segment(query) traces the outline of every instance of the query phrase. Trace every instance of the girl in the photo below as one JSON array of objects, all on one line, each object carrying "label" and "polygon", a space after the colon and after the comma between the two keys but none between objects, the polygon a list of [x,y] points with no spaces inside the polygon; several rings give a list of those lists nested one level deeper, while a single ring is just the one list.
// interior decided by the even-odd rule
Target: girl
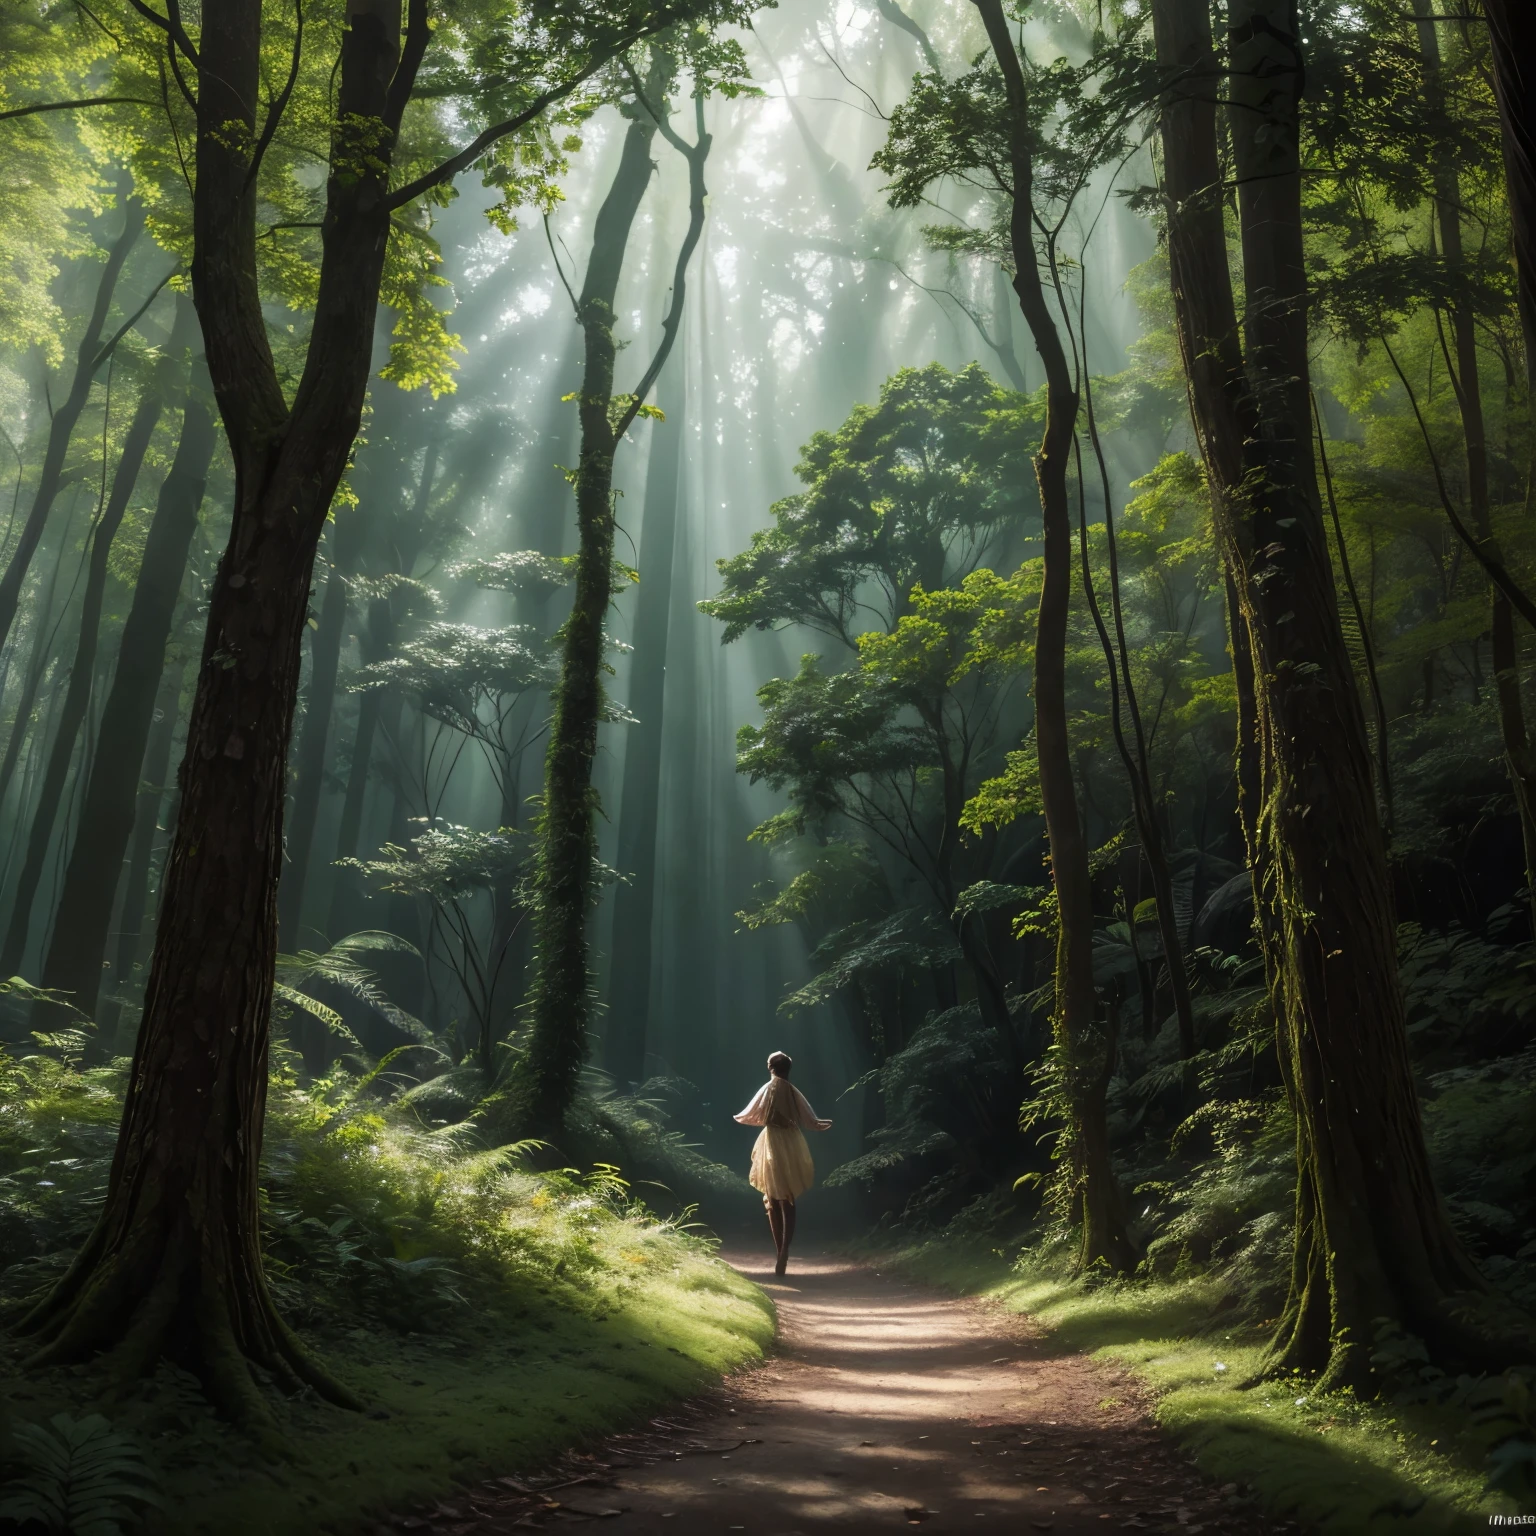
[{"label": "girl", "polygon": [[757,1093],[747,1107],[733,1118],[743,1125],[764,1127],[753,1148],[749,1178],[752,1185],[762,1193],[777,1253],[776,1276],[786,1272],[788,1250],[795,1231],[795,1199],[814,1183],[814,1168],[803,1129],[826,1131],[833,1122],[819,1119],[803,1095],[787,1079],[793,1063],[787,1054],[776,1051],[768,1058],[769,1080]]}]

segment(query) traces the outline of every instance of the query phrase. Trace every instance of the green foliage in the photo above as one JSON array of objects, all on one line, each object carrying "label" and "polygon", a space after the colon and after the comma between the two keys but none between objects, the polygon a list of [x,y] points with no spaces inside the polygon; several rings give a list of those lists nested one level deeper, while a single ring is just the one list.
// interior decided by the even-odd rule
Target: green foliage
[{"label": "green foliage", "polygon": [[905,967],[929,969],[958,961],[963,955],[951,931],[935,913],[919,908],[907,908],[882,919],[871,919],[835,930],[822,941],[813,955],[815,963],[832,962],[801,987],[789,993],[780,1005],[780,1011],[789,1014],[821,1004],[870,973]]},{"label": "green foliage", "polygon": [[421,1021],[397,1006],[389,997],[374,971],[364,963],[364,957],[379,953],[402,953],[421,958],[415,947],[397,935],[378,931],[360,931],[341,939],[323,954],[307,951],[277,957],[275,995],[283,1001],[310,1013],[357,1050],[361,1046],[338,1012],[304,989],[316,986],[333,989],[365,1004],[395,1029],[420,1041],[430,1041],[430,1033]]},{"label": "green foliage", "polygon": [[46,1423],[16,1426],[6,1460],[19,1469],[0,1490],[0,1518],[41,1524],[52,1536],[121,1536],[125,1526],[136,1523],[144,1508],[161,1505],[154,1478],[135,1440],[114,1430],[105,1418],[93,1414],[77,1421],[61,1412]]},{"label": "green foliage", "polygon": [[488,710],[497,720],[526,692],[549,689],[554,679],[554,664],[527,625],[485,631],[469,625],[438,622],[426,626],[420,635],[399,646],[392,657],[360,669],[356,686],[361,690],[400,687],[412,692],[426,714],[472,737],[482,732],[482,715]]},{"label": "green foliage", "polygon": [[795,473],[809,489],[773,504],[773,527],[754,535],[749,550],[719,563],[724,591],[698,606],[724,623],[727,644],[751,628],[770,629],[793,621],[848,643],[872,624],[888,629],[906,612],[914,587],[937,588],[975,568],[1008,527],[1017,525],[1035,506],[1020,424],[1034,417],[1034,405],[997,387],[976,364],[956,374],[937,364],[898,372],[883,385],[878,406],[858,406],[837,432],[819,432],[803,450]]}]

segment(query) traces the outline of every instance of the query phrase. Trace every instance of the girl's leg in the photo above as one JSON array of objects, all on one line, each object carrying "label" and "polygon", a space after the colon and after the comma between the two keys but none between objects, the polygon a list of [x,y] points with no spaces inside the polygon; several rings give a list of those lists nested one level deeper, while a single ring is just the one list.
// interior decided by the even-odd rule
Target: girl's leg
[{"label": "girl's leg", "polygon": [[764,1202],[770,1228],[779,1262],[776,1273],[782,1273],[785,1222],[782,1202],[765,1197]]},{"label": "girl's leg", "polygon": [[796,1221],[796,1204],[792,1199],[782,1202],[783,1240],[781,1250],[781,1263],[780,1274],[787,1263],[789,1249],[794,1237]]}]

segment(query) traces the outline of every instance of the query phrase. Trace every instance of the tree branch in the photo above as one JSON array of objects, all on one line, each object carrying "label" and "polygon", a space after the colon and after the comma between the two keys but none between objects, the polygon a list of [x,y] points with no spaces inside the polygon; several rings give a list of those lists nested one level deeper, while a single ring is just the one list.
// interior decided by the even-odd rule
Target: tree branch
[{"label": "tree branch", "polygon": [[292,94],[300,68],[304,23],[303,0],[295,0],[295,33],[289,75],[277,97],[271,104],[261,133],[254,150],[245,183],[246,190],[254,183],[264,156],[274,136]]},{"label": "tree branch", "polygon": [[177,264],[168,270],[134,312],[99,349],[90,364],[90,370],[93,374],[113,352],[125,335],[135,326],[171,279],[182,270]]},{"label": "tree branch", "polygon": [[1446,486],[1438,455],[1435,451],[1414,390],[1383,331],[1381,340],[1392,367],[1404,388],[1428,454],[1442,507],[1458,538],[1484,569],[1490,581],[1531,626],[1536,629],[1536,604],[1513,578],[1499,557],[1493,540],[1478,540],[1466,525],[1455,508]]},{"label": "tree branch", "polygon": [[168,15],[162,16],[142,0],[129,0],[134,9],[153,25],[164,31],[175,47],[181,51],[194,66],[199,66],[199,55],[182,25],[178,0],[168,0]]},{"label": "tree branch", "polygon": [[24,117],[40,113],[119,104],[136,104],[154,107],[160,104],[146,99],[122,96],[109,96],[77,99],[58,102],[40,103],[0,111],[0,121]]},{"label": "tree branch", "polygon": [[703,171],[713,141],[705,129],[703,89],[696,89],[694,97],[698,143],[690,147],[678,137],[675,142],[688,161],[690,174],[690,221],[675,264],[672,302],[663,323],[662,339],[624,414],[617,423],[614,434],[615,441],[622,437],[637,416],[646,396],[654,385],[671,351],[680,327],[686,290],[686,271],[703,229],[707,193]]},{"label": "tree branch", "polygon": [[525,110],[486,129],[462,150],[389,196],[385,202],[386,210],[393,211],[436,187],[449,181],[468,168],[494,144],[537,118],[551,105],[565,98],[636,44],[664,29],[678,19],[678,12],[670,7],[663,7],[653,14],[643,27],[616,41],[566,82],[540,93]]}]

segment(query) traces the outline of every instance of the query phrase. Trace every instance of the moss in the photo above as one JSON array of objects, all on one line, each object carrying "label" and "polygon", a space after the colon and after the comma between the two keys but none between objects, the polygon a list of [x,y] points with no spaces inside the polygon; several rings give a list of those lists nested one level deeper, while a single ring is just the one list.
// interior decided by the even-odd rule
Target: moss
[{"label": "moss", "polygon": [[1441,1411],[1358,1399],[1348,1392],[1313,1394],[1304,1381],[1253,1383],[1269,1336],[1233,1314],[1223,1284],[1212,1278],[1084,1283],[1048,1257],[1011,1264],[999,1250],[931,1243],[881,1252],[880,1263],[941,1288],[984,1297],[1038,1322],[1054,1345],[1122,1363],[1152,1391],[1155,1421],[1189,1451],[1206,1476],[1249,1486],[1265,1510],[1334,1536],[1410,1530],[1437,1535],[1488,1530],[1489,1516],[1515,1510],[1509,1499],[1484,1494],[1483,1446],[1468,1433],[1466,1418]]},{"label": "moss", "polygon": [[[371,1328],[311,1335],[305,1340],[333,1363],[370,1406],[365,1416],[302,1400],[281,1410],[290,1452],[282,1463],[264,1461],[253,1444],[207,1413],[190,1381],[164,1370],[153,1384],[113,1410],[115,1424],[139,1437],[162,1473],[167,1512],[145,1526],[151,1536],[268,1536],[272,1533],[351,1532],[424,1499],[443,1497],[480,1479],[534,1469],[561,1450],[635,1423],[669,1401],[711,1385],[725,1372],[760,1359],[774,1335],[773,1305],[759,1289],[671,1229],[618,1227],[607,1260],[619,1274],[594,1309],[574,1310],[553,1301],[514,1320],[490,1318],[445,1334],[396,1336]],[[93,1380],[56,1371],[29,1381],[7,1376],[0,1416],[35,1421],[97,1399]]]}]

